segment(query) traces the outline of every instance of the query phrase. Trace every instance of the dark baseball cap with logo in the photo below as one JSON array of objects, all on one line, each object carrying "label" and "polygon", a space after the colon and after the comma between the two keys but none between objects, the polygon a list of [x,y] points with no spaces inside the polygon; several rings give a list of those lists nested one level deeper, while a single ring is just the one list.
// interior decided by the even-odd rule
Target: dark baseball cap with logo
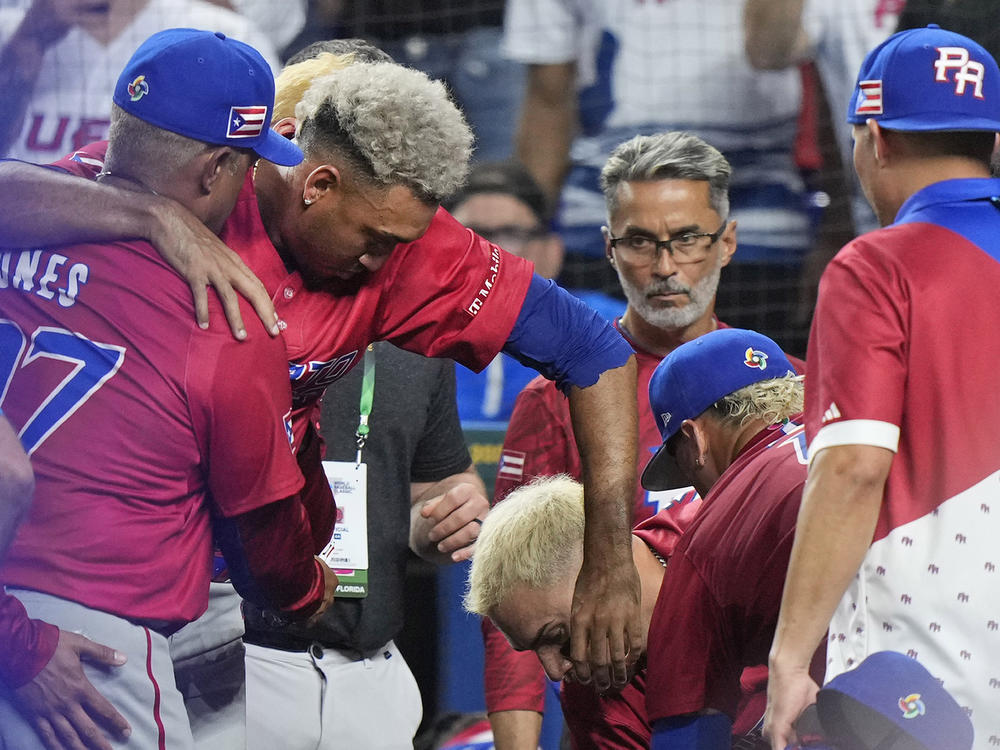
[{"label": "dark baseball cap with logo", "polygon": [[297,145],[270,129],[274,98],[274,79],[270,68],[260,53],[245,43],[226,37],[223,33],[185,28],[173,28],[156,33],[142,44],[127,63],[116,84],[112,100],[124,111],[152,125],[202,142],[252,150],[259,156],[280,165],[293,166],[303,161],[303,154]]},{"label": "dark baseball cap with logo", "polygon": [[899,652],[883,651],[871,654],[855,668],[833,678],[818,692],[816,705],[818,718],[826,738],[839,748],[877,748],[881,750],[970,750],[973,744],[974,730],[967,713],[937,679],[915,659]]},{"label": "dark baseball cap with logo", "polygon": [[643,471],[641,481],[643,488],[656,491],[677,488],[685,484],[677,469],[677,464],[666,448],[666,442],[679,431],[684,420],[695,418],[725,396],[757,382],[796,374],[794,368],[778,345],[768,337],[754,331],[734,328],[726,328],[710,332],[680,346],[665,357],[654,371],[649,384],[649,402],[663,443]]},{"label": "dark baseball cap with logo", "polygon": [[853,124],[863,124],[872,118],[886,129],[904,131],[1000,131],[1000,71],[995,60],[981,45],[962,35],[932,25],[925,28],[905,30],[894,34],[870,52],[861,66],[853,96],[848,106],[847,121]]}]

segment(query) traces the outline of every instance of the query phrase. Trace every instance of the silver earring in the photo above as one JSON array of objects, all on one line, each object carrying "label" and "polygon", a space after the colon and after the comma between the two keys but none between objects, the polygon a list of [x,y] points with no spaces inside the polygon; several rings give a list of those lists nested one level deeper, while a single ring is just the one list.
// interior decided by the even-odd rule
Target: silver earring
[{"label": "silver earring", "polygon": [[305,198],[304,197],[303,203],[304,201],[304,205],[309,206],[313,204],[313,199]]}]

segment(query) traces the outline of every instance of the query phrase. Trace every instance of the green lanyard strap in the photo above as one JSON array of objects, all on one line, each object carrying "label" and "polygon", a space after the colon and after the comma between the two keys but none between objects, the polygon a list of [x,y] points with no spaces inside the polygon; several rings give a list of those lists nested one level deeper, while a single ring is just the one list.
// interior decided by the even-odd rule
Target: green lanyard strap
[{"label": "green lanyard strap", "polygon": [[370,430],[368,423],[372,408],[375,382],[375,355],[373,345],[369,345],[365,351],[363,362],[363,375],[359,410],[360,414],[358,427],[356,431],[357,445],[356,463],[360,465],[362,452]]}]

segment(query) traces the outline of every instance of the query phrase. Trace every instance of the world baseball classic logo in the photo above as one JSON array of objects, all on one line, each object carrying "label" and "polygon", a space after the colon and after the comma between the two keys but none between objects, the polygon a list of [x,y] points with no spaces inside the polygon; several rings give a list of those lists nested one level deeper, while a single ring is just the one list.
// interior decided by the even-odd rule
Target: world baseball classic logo
[{"label": "world baseball classic logo", "polygon": [[904,718],[909,719],[916,718],[925,714],[925,707],[920,694],[911,694],[907,696],[899,699],[898,704]]}]

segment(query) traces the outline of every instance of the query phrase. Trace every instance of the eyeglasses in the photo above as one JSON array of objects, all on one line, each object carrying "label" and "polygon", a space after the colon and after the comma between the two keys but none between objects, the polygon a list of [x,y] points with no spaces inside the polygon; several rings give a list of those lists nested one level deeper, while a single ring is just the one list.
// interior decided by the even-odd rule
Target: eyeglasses
[{"label": "eyeglasses", "polygon": [[725,219],[715,233],[694,232],[686,232],[664,240],[658,240],[651,236],[636,234],[619,237],[608,237],[611,247],[617,249],[625,261],[644,265],[652,263],[659,258],[660,250],[665,248],[675,263],[693,263],[703,261],[708,255],[711,247],[722,235],[729,221]]}]

